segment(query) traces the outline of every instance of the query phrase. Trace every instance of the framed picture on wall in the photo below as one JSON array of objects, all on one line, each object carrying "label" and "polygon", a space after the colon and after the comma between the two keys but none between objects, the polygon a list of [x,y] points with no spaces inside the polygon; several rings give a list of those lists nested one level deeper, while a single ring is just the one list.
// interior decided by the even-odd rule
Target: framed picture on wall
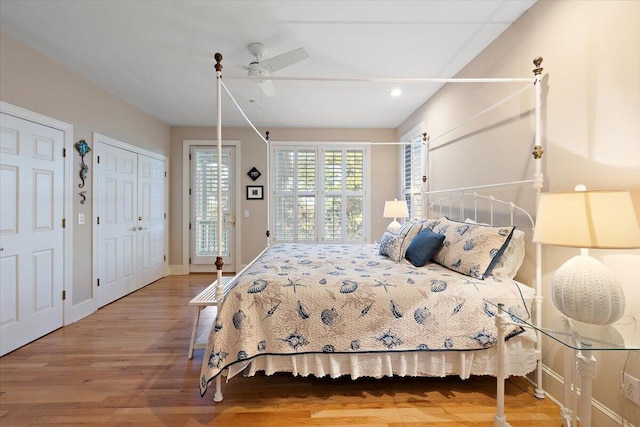
[{"label": "framed picture on wall", "polygon": [[245,188],[247,188],[246,193],[246,199],[249,200],[262,200],[264,199],[263,192],[263,186],[261,185],[257,186],[253,185],[249,185]]}]

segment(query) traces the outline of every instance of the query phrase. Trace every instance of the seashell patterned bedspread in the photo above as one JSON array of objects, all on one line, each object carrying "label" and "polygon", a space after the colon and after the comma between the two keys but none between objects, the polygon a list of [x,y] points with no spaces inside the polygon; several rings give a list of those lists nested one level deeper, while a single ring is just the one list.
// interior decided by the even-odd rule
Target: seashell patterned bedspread
[{"label": "seashell patterned bedspread", "polygon": [[[483,299],[508,301],[509,311],[525,319],[529,317],[533,289],[511,280],[489,276],[484,281],[459,274],[434,263],[418,268],[405,261],[397,262],[379,254],[378,244],[353,245],[275,244],[249,267],[226,296],[212,329],[204,355],[200,382],[201,394],[205,393],[209,382],[232,364],[266,354],[284,355],[325,352],[346,353],[477,350],[494,346],[497,336],[493,307],[485,303]],[[522,332],[522,328],[512,324],[505,334],[512,336]]]}]

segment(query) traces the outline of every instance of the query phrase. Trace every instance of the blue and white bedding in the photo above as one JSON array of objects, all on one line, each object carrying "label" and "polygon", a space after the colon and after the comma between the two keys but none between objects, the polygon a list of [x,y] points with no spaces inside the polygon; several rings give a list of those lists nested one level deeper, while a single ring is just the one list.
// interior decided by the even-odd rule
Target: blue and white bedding
[{"label": "blue and white bedding", "polygon": [[[524,319],[529,317],[533,289],[509,279],[490,276],[482,280],[460,274],[434,263],[417,268],[405,261],[397,262],[379,254],[379,245],[323,245],[277,244],[270,248],[248,268],[225,298],[212,328],[203,361],[200,385],[202,394],[206,393],[207,385],[227,367],[264,355],[296,355],[317,353],[360,354],[404,352],[478,351],[494,346],[497,335],[492,307],[484,301],[510,301],[509,311]],[[523,332],[519,326],[511,325],[506,335],[513,336]]]}]

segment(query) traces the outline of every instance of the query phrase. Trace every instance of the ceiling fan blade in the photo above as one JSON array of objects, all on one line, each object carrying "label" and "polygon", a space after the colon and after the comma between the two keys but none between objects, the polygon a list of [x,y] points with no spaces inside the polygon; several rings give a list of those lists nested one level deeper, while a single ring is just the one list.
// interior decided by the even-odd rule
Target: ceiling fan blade
[{"label": "ceiling fan blade", "polygon": [[260,61],[260,64],[264,67],[270,72],[274,72],[293,64],[303,60],[310,56],[308,52],[302,47],[292,51],[267,59]]},{"label": "ceiling fan blade", "polygon": [[269,98],[270,98],[276,95],[276,92],[275,87],[272,80],[264,80],[263,82],[259,83],[261,89],[265,95]]}]

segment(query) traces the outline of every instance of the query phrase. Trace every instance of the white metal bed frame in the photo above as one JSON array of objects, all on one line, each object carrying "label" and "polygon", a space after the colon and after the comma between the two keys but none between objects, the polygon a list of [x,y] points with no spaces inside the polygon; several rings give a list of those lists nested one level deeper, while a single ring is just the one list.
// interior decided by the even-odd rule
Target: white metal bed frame
[{"label": "white metal bed frame", "polygon": [[[532,86],[535,88],[535,145],[532,153],[534,161],[534,173],[532,179],[460,188],[447,190],[427,191],[426,185],[427,155],[423,164],[422,191],[423,200],[431,195],[444,194],[436,203],[430,204],[429,209],[440,205],[440,214],[446,201],[452,202],[456,197],[461,201],[458,208],[462,219],[465,213],[464,197],[473,197],[473,213],[476,220],[478,211],[478,200],[489,200],[490,222],[493,223],[494,204],[508,206],[511,223],[514,224],[514,211],[524,214],[534,229],[535,221],[528,212],[511,202],[507,202],[475,192],[477,190],[516,185],[531,184],[535,190],[535,202],[536,206],[543,186],[542,161],[543,151],[541,134],[542,64],[542,58],[538,57],[533,60],[534,66],[534,78],[431,78],[409,79],[359,78],[286,77],[266,77],[270,80],[289,80],[359,82],[466,83],[508,83],[521,82],[530,84],[433,138],[423,134],[423,142],[428,152],[430,144],[487,112],[492,110],[524,92]],[[216,52],[215,57],[217,108],[217,124],[216,129],[218,158],[222,157],[222,89],[224,89],[250,126],[265,143],[269,144],[269,131],[264,138],[251,122],[222,81],[222,54]],[[535,299],[534,324],[541,328],[542,290],[541,245],[535,244],[536,249],[535,284],[536,294]],[[497,381],[497,410],[494,422],[494,426],[508,426],[504,413],[504,363],[499,363]],[[537,362],[535,387],[535,396],[541,400],[545,395],[542,385],[541,333],[537,330],[536,356]],[[222,255],[222,222],[218,221],[218,252],[215,264],[217,269],[217,295],[223,295],[222,269],[224,265]],[[220,374],[216,379],[216,390],[213,401],[222,401],[221,378]],[[233,79],[243,79],[259,81],[265,77],[239,76],[232,76]],[[221,194],[221,167],[217,169],[218,193]],[[218,203],[218,218],[222,217],[222,205]],[[269,244],[270,233],[267,229],[267,248]],[[452,203],[448,203],[449,212],[452,213]],[[266,223],[270,225],[269,209]],[[269,150],[267,150],[267,161],[269,161]],[[395,142],[390,144],[407,144]]]}]

